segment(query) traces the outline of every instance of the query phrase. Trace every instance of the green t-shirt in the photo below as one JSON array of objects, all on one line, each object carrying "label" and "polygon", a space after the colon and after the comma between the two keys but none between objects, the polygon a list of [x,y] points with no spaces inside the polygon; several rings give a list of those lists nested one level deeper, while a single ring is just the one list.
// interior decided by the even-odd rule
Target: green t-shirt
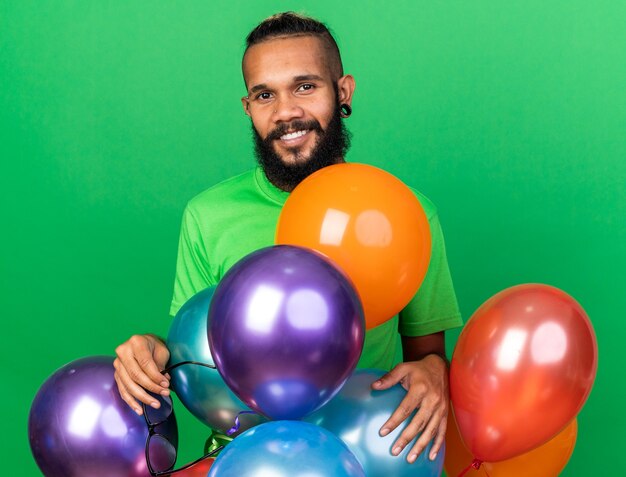
[{"label": "green t-shirt", "polygon": [[[257,168],[227,180],[199,194],[188,203],[183,216],[179,245],[174,292],[170,312],[173,317],[189,297],[209,286],[216,285],[228,270],[242,258],[256,250],[273,245],[277,221],[283,205],[289,194],[273,186],[266,177],[261,168]],[[363,352],[357,367],[388,370],[402,360],[400,335],[411,336],[421,336],[460,326],[462,322],[449,271],[442,232],[434,205],[424,195],[414,191],[426,213],[431,228],[432,254],[426,277],[416,295],[399,315],[377,327],[367,331]]]}]

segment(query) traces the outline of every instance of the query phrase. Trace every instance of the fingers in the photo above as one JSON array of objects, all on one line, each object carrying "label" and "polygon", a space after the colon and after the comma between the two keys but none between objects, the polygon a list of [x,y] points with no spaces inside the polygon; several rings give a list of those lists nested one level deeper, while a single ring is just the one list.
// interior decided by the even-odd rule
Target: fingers
[{"label": "fingers", "polygon": [[[408,392],[404,398],[388,420],[383,425],[379,433],[383,437],[390,433],[406,420],[415,410],[419,405],[423,397],[423,393],[418,393],[416,389],[415,392]],[[399,454],[404,447],[412,438],[407,438],[405,443],[399,443],[400,439],[397,440],[391,452],[395,455]],[[407,427],[407,430],[415,420],[415,417]],[[394,452],[399,444],[400,446],[399,452]],[[402,435],[406,434],[407,436],[411,435],[405,430]],[[413,436],[414,437],[420,431],[414,431]]]},{"label": "fingers", "polygon": [[424,400],[422,406],[395,442],[392,451],[392,455],[399,455],[408,443],[421,433],[408,454],[407,459],[408,463],[413,463],[433,439],[434,441],[429,454],[430,461],[435,459],[445,439],[445,433],[447,425],[447,418],[448,408],[447,404],[435,398]]},{"label": "fingers", "polygon": [[169,358],[169,352],[166,347],[161,341],[150,336],[135,335],[116,349],[117,358],[114,362],[115,372],[115,377],[121,396],[137,413],[141,414],[140,402],[159,408],[159,403],[145,391],[147,390],[156,394],[169,395],[169,380],[161,374],[160,369],[163,369]]},{"label": "fingers", "polygon": [[442,419],[438,427],[437,434],[430,452],[429,457],[430,460],[435,460],[439,451],[443,445],[445,441],[446,432],[447,428],[447,415],[442,418]]},{"label": "fingers", "polygon": [[395,366],[389,373],[387,373],[376,381],[372,383],[372,389],[377,390],[382,390],[390,388],[396,384],[402,381],[406,373],[402,364]]},{"label": "fingers", "polygon": [[[161,339],[153,335],[147,335],[147,337],[153,344],[153,358],[155,363],[157,367],[157,370],[160,374],[164,369],[168,362],[170,357],[170,353],[168,349]],[[169,381],[169,376],[166,380]]]},{"label": "fingers", "polygon": [[[435,459],[444,441],[448,409],[447,390],[446,381],[436,377],[437,373],[424,372],[423,368],[399,365],[381,379],[378,389],[400,383],[407,389],[407,394],[393,413],[381,428],[380,435],[385,436],[402,425],[406,425],[393,444],[391,453],[396,456],[402,453],[408,445],[412,445],[411,449],[407,456],[407,461],[412,464],[428,445],[433,442],[429,455],[431,459]],[[414,416],[410,419],[410,415],[415,412]]]},{"label": "fingers", "polygon": [[139,415],[143,414],[142,408],[137,401],[127,390],[125,385],[121,379],[117,370],[114,375],[115,380],[117,384],[120,395],[123,400]]},{"label": "fingers", "polygon": [[161,371],[165,366],[169,357],[169,352],[163,343],[149,335],[145,336],[139,335],[134,335],[128,342],[130,347],[125,349],[129,358],[127,362],[122,360],[129,374],[134,381],[153,392],[160,393],[161,389],[169,386],[168,380],[162,375]]},{"label": "fingers", "polygon": [[443,417],[436,413],[432,417],[424,430],[411,449],[407,457],[408,463],[413,463],[429,444],[434,439],[428,458],[434,461],[445,439],[445,433],[447,425],[447,417],[443,416]]},{"label": "fingers", "polygon": [[130,377],[124,368],[119,368],[116,372],[116,376],[115,378],[122,398],[137,414],[141,415],[143,411],[140,404],[142,402],[155,408],[160,407],[160,403],[147,393],[144,388],[135,383]]},{"label": "fingers", "polygon": [[[432,410],[423,405],[422,406],[404,429],[400,435],[396,440],[392,448],[392,454],[397,456],[403,451],[407,444],[411,442],[420,432],[422,432],[431,419],[432,414]],[[395,426],[395,427],[405,421],[408,415]],[[394,414],[390,420],[395,417],[395,412]],[[402,402],[400,406],[404,406]],[[410,459],[409,462],[413,462]]]}]

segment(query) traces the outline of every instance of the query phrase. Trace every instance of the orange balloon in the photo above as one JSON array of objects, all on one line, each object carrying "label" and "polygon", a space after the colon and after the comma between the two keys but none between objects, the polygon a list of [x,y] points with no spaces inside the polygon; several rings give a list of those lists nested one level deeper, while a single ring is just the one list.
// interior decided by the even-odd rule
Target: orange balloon
[{"label": "orange balloon", "polygon": [[417,291],[426,273],[430,259],[431,241],[428,220],[415,194],[396,177],[378,168],[364,164],[344,163],[323,168],[310,176],[295,188],[284,205],[277,226],[276,243],[303,246],[319,251],[335,262],[351,279],[362,301],[367,329],[373,328],[390,319],[408,304]]},{"label": "orange balloon", "polygon": [[484,462],[497,462],[522,454],[546,442],[560,431],[579,413],[591,390],[597,369],[597,344],[592,326],[582,307],[571,297],[557,288],[538,284],[528,284],[513,287],[500,292],[483,304],[467,322],[458,339],[451,363],[450,378],[451,401],[463,441],[474,457]]},{"label": "orange balloon", "polygon": [[[577,420],[573,419],[560,433],[544,444],[522,455],[506,460],[492,463],[488,462],[483,462],[478,470],[469,470],[466,477],[557,477],[566,466],[573,452],[577,436]],[[456,477],[472,463],[473,457],[462,441],[453,413],[449,413],[448,426],[446,434],[446,450],[444,468],[449,477]]]}]

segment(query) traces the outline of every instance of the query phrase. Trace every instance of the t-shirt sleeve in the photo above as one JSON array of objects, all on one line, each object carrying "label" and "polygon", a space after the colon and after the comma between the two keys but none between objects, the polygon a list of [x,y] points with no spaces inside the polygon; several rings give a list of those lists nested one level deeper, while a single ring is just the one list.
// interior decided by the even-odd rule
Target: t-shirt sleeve
[{"label": "t-shirt sleeve", "polygon": [[463,324],[456,297],[448,264],[447,259],[443,234],[437,213],[430,220],[432,250],[429,266],[425,277],[417,293],[405,308],[400,312],[399,329],[400,334],[404,336],[422,336],[461,326]]},{"label": "t-shirt sleeve", "polygon": [[179,241],[173,297],[170,309],[170,315],[174,316],[185,302],[195,294],[204,289],[217,283],[210,273],[210,266],[198,221],[191,208],[187,206],[183,214]]}]

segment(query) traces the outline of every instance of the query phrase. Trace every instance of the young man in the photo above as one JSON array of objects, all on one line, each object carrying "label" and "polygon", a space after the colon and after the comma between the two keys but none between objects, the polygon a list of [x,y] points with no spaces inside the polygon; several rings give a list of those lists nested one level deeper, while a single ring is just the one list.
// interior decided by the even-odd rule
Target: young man
[{"label": "young man", "polygon": [[[242,65],[247,94],[241,101],[245,113],[251,118],[257,157],[260,167],[217,185],[191,200],[184,212],[171,314],[175,314],[185,301],[202,289],[215,284],[234,263],[253,251],[273,244],[276,223],[282,206],[288,195],[301,180],[322,167],[343,162],[349,146],[349,136],[342,121],[350,115],[355,79],[344,73],[338,48],[327,28],[316,20],[288,12],[267,18],[249,34]],[[434,441],[429,458],[434,459],[444,440],[448,408],[448,377],[445,350],[444,331],[462,324],[448,268],[441,230],[434,207],[423,195],[416,193],[430,221],[433,247],[428,273],[418,293],[400,315],[367,332],[363,354],[358,366],[392,370],[371,386],[375,389],[386,389],[400,382],[408,392],[405,399],[379,432],[385,436],[399,425],[418,407],[416,414],[395,443],[392,452],[397,455],[422,431],[406,459],[413,462],[430,441]],[[117,348],[116,377],[121,396],[136,412],[141,413],[139,402],[159,406],[143,389],[162,394],[169,393],[169,381],[160,374],[170,355],[162,339],[152,335],[135,335]]]}]

